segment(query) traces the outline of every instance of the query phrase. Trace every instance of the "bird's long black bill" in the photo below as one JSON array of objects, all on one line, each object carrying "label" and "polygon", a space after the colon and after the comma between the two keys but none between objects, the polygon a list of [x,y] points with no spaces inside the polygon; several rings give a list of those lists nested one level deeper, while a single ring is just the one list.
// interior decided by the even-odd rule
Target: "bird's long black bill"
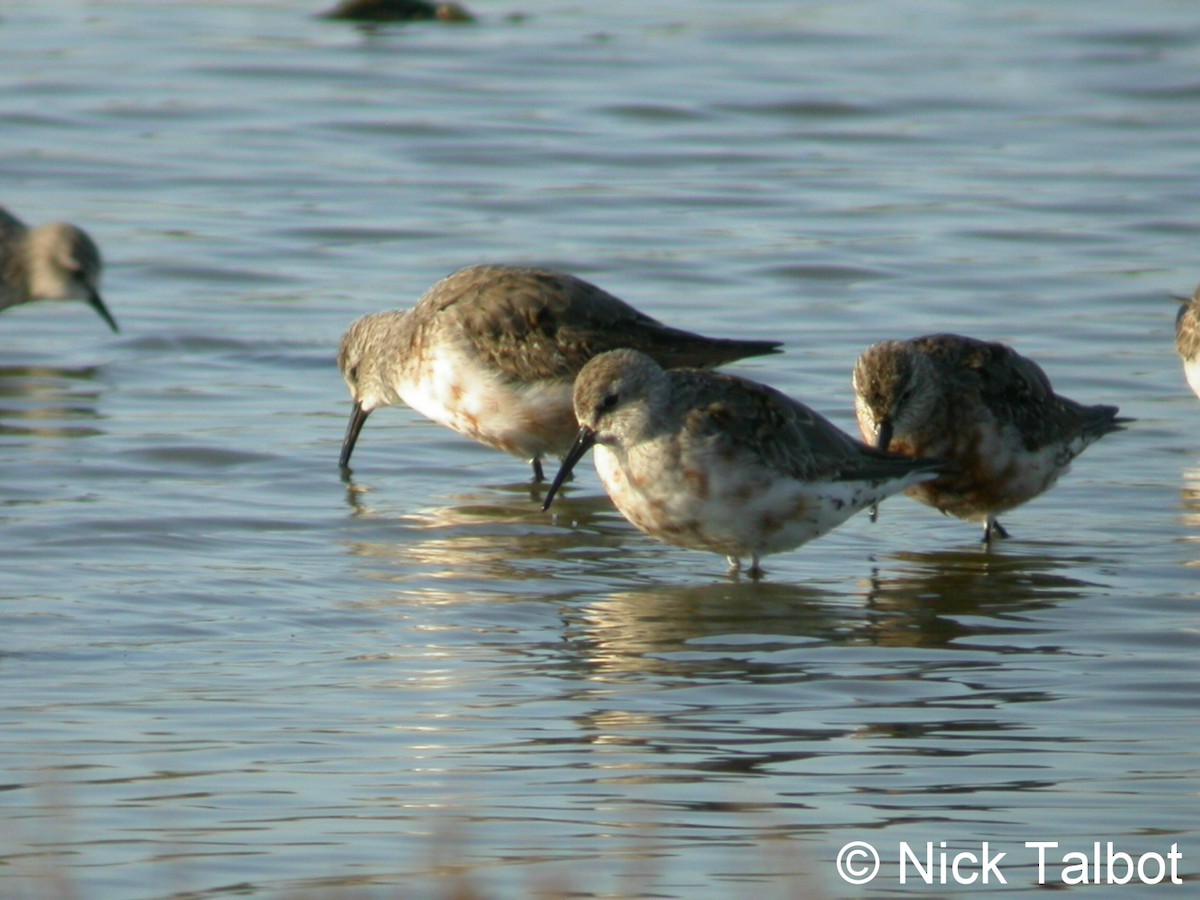
[{"label": "bird's long black bill", "polygon": [[[891,441],[893,433],[893,426],[890,420],[885,419],[880,425],[876,440],[876,449],[886,452]],[[877,501],[870,507],[869,514],[869,521],[873,523],[877,521],[879,510],[879,505]]]},{"label": "bird's long black bill", "polygon": [[354,402],[342,445],[339,461],[339,466],[344,469],[348,467],[350,458],[363,425],[370,414],[370,410],[365,410],[360,402]]},{"label": "bird's long black bill", "polygon": [[890,420],[884,420],[880,425],[877,436],[876,443],[876,449],[883,451],[887,451],[891,442],[893,434],[893,426]]},{"label": "bird's long black bill", "polygon": [[119,333],[119,328],[114,318],[105,305],[98,291],[89,288],[87,302],[101,317],[109,326],[114,333]]},{"label": "bird's long black bill", "polygon": [[556,494],[561,486],[570,476],[574,467],[586,452],[594,445],[596,438],[595,432],[583,425],[579,431],[575,441],[563,460],[558,472],[550,486],[542,506],[543,511],[548,510]]}]

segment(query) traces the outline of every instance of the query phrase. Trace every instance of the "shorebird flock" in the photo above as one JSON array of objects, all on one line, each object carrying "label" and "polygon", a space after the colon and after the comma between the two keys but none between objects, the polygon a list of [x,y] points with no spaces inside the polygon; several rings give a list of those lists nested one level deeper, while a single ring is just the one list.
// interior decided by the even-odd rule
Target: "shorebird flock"
[{"label": "shorebird flock", "polygon": [[[780,341],[706,336],[661,322],[582,278],[541,268],[494,264],[466,267],[436,282],[411,309],[376,312],[353,321],[341,341],[336,359],[353,401],[338,463],[346,473],[367,416],[379,408],[400,403],[481,444],[529,461],[535,484],[545,481],[544,461],[555,456],[561,461],[541,504],[547,511],[582,456],[592,449],[597,473],[614,506],[635,527],[664,543],[722,554],[733,571],[760,577],[763,556],[793,549],[837,527],[854,514],[901,492],[943,513],[982,525],[985,547],[1009,534],[997,519],[1049,490],[1087,446],[1130,423],[1114,405],[1081,403],[1056,393],[1042,367],[1005,344],[949,333],[880,341],[861,352],[851,374],[860,440],[849,435],[807,406],[762,383],[713,370],[736,360],[782,352]],[[63,221],[31,228],[0,207],[0,311],[36,301],[79,301],[91,307],[115,333],[120,329],[99,293],[103,259],[96,244],[83,229]],[[1177,298],[1176,345],[1188,384],[1200,397],[1200,287],[1193,296]]]},{"label": "shorebird flock", "polygon": [[[433,285],[412,309],[375,313],[356,320],[342,338],[337,360],[353,401],[339,463],[346,470],[364,421],[373,410],[400,402],[465,436],[531,462],[535,483],[544,480],[543,460],[554,454],[562,461],[542,503],[547,510],[574,467],[590,449],[605,492],[629,523],[662,542],[724,555],[732,571],[762,576],[761,559],[820,537],[856,513],[902,492],[940,511],[982,525],[985,546],[1008,535],[996,518],[1047,491],[1089,444],[1131,422],[1110,405],[1085,405],[1057,394],[1040,366],[1005,345],[949,333],[881,342],[865,349],[852,370],[856,415],[863,441],[846,434],[807,406],[762,383],[711,370],[737,359],[780,352],[777,341],[716,339],[666,325],[580,278],[539,268],[487,265],[464,268]],[[1190,340],[1189,379],[1200,371],[1195,300],[1180,312],[1180,333]]]}]

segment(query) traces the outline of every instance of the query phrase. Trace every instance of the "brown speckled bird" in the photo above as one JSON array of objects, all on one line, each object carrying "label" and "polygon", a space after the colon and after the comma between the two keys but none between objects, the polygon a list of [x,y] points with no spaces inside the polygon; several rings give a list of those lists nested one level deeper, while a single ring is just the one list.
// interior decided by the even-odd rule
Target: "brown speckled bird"
[{"label": "brown speckled bird", "polygon": [[481,443],[532,461],[535,482],[544,478],[540,460],[548,454],[562,455],[570,448],[578,427],[572,407],[572,387],[576,374],[594,355],[623,346],[641,350],[666,367],[712,367],[746,357],[778,352],[779,342],[712,338],[666,326],[592,284],[574,276],[542,269],[502,265],[481,265],[462,269],[433,285],[411,310],[382,311],[359,319],[344,333],[337,360],[352,397],[353,409],[342,446],[340,466],[347,467],[363,422],[373,410],[401,401],[431,419]]},{"label": "brown speckled bird", "polygon": [[908,340],[885,340],[866,349],[858,360],[853,373],[857,419],[864,438],[878,447],[911,456],[933,456],[953,463],[955,468],[937,479],[909,488],[909,495],[948,514],[984,524],[983,542],[1008,535],[995,516],[1021,505],[1052,487],[1077,455],[1101,436],[1120,429],[1130,420],[1117,418],[1117,407],[1105,405],[1086,406],[1056,394],[1040,366],[1005,345],[952,334],[936,334]]},{"label": "brown speckled bird", "polygon": [[910,458],[875,450],[848,436],[810,408],[765,385],[732,375],[692,369],[667,371],[642,352],[617,349],[594,358],[580,372],[574,388],[574,407],[581,429],[548,492],[543,508],[549,508],[556,492],[583,454],[594,445],[595,466],[607,493],[621,513],[640,530],[666,543],[725,555],[734,573],[743,557],[750,558],[750,577],[761,577],[760,557],[792,549],[829,531],[858,511],[942,471],[940,461]]}]

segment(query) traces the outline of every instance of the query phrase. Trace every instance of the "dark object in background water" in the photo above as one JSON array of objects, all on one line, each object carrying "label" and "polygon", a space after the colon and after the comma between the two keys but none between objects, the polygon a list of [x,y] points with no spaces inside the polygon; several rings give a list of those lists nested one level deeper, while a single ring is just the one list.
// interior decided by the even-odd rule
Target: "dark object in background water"
[{"label": "dark object in background water", "polygon": [[321,14],[321,18],[366,22],[400,22],[438,20],[449,22],[472,22],[476,19],[467,9],[455,2],[428,2],[424,0],[342,0],[335,7]]}]

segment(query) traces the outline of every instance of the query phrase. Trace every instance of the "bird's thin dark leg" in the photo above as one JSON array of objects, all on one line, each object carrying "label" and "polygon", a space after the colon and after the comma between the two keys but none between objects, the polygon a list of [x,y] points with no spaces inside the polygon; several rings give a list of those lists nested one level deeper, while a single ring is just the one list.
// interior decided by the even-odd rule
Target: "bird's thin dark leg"
[{"label": "bird's thin dark leg", "polygon": [[535,457],[531,460],[533,472],[533,483],[541,483],[545,481],[544,471],[539,457]]},{"label": "bird's thin dark leg", "polygon": [[997,538],[1001,539],[1010,537],[1007,531],[998,521],[989,516],[986,521],[983,539],[984,545],[990,546],[993,540]]}]

